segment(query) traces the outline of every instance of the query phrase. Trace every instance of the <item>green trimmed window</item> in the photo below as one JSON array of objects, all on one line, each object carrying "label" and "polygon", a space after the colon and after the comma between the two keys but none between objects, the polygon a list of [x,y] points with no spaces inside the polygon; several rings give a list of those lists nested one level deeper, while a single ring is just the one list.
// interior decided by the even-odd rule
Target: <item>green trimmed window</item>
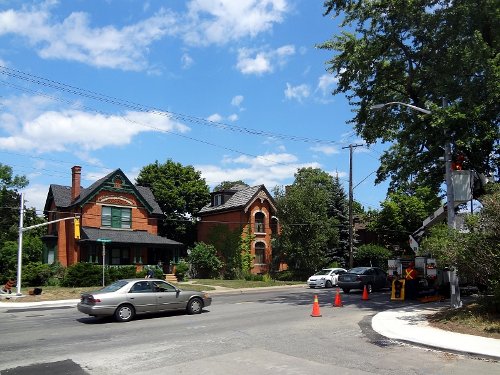
[{"label": "green trimmed window", "polygon": [[123,229],[131,229],[131,208],[114,207],[108,206],[103,206],[102,211],[101,226],[103,227]]}]

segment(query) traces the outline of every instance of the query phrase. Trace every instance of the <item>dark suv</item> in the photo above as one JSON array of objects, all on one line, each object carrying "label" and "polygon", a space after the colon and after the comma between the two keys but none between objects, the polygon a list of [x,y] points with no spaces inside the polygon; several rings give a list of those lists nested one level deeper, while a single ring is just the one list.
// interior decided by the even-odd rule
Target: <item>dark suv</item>
[{"label": "dark suv", "polygon": [[338,282],[338,286],[346,293],[353,289],[358,289],[363,290],[365,285],[369,294],[374,290],[380,289],[388,287],[388,281],[386,272],[378,267],[356,267],[351,269],[346,273],[339,275]]}]

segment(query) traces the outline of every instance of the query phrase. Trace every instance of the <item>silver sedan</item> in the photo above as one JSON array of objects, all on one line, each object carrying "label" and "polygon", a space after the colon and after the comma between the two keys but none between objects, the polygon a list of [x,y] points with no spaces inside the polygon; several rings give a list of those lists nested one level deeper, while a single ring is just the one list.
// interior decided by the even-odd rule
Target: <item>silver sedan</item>
[{"label": "silver sedan", "polygon": [[203,308],[210,305],[212,299],[207,293],[187,290],[181,290],[171,284],[159,279],[126,279],[119,280],[97,291],[88,293],[82,293],[80,302],[77,304],[77,308],[80,312],[93,316],[114,316],[116,320],[123,322],[132,320],[136,314],[153,313],[175,310],[185,310],[190,314],[197,314],[201,313]]}]

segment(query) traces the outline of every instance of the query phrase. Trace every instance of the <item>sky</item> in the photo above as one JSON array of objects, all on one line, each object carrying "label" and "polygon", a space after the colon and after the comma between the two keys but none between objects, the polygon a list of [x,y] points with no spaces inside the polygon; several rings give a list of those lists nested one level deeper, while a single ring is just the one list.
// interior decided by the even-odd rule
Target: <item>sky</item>
[{"label": "sky", "polygon": [[[42,213],[50,184],[71,185],[71,166],[82,166],[82,186],[86,187],[118,167],[133,181],[143,167],[156,161],[163,163],[169,159],[199,171],[211,189],[222,181],[241,180],[252,186],[263,183],[270,192],[276,186],[291,184],[298,169],[305,167],[319,168],[339,178],[348,194],[350,161],[349,144],[364,144],[347,122],[354,116],[345,95],[332,95],[338,77],[327,72],[327,63],[334,53],[315,47],[340,32],[338,19],[323,16],[323,0],[186,0],[154,1],[110,0],[34,1],[0,0],[0,163],[12,166],[14,174],[26,176],[30,182],[24,193],[26,204]],[[373,185],[384,145],[355,147],[352,159],[354,198],[366,208],[377,209],[386,196],[387,184]]]}]

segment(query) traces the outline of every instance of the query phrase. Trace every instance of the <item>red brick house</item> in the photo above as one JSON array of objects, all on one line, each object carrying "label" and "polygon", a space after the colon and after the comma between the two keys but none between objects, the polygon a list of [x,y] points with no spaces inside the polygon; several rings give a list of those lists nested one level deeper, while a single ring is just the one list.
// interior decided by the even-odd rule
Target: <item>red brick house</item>
[{"label": "red brick house", "polygon": [[263,274],[269,272],[272,259],[272,250],[271,235],[278,232],[278,221],[276,217],[276,206],[274,200],[267,190],[264,185],[249,187],[242,185],[236,185],[229,189],[211,193],[211,202],[200,210],[199,217],[197,238],[199,242],[210,243],[210,233],[218,225],[225,225],[231,230],[240,230],[243,236],[249,228],[254,238],[251,245],[251,252],[254,257],[254,263],[251,272],[255,274]]},{"label": "red brick house", "polygon": [[44,213],[48,221],[75,216],[80,218],[80,238],[75,238],[75,225],[73,220],[60,221],[48,225],[48,234],[43,238],[46,248],[43,260],[49,264],[57,261],[65,267],[80,262],[86,262],[102,264],[103,243],[105,243],[105,265],[124,265],[157,264],[159,260],[166,264],[178,260],[183,244],[158,235],[158,221],[164,216],[149,187],[135,186],[119,168],[85,188],[81,188],[81,167],[75,165],[72,169],[72,186],[50,185],[44,209]]}]

